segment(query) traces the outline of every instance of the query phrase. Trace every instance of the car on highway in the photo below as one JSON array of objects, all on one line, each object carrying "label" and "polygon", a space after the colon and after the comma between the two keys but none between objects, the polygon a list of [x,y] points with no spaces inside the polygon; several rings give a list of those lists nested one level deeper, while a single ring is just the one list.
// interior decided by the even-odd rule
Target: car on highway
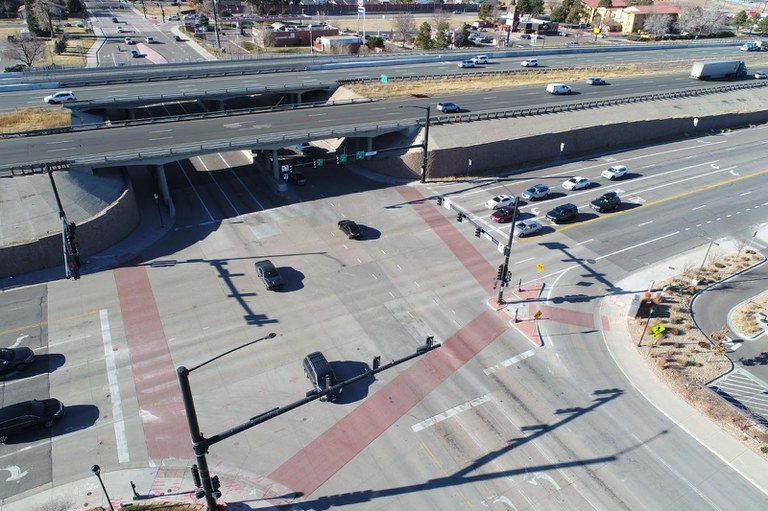
[{"label": "car on highway", "polygon": [[474,68],[475,66],[475,62],[471,60],[463,60],[458,63],[458,67],[461,68]]},{"label": "car on highway", "polygon": [[111,20],[114,23],[119,23],[119,19],[116,17],[112,17]]},{"label": "car on highway", "polygon": [[564,94],[569,94],[573,91],[568,85],[560,83],[551,83],[546,85],[546,91],[551,94],[557,95]]},{"label": "car on highway", "polygon": [[288,180],[295,185],[302,186],[306,184],[306,178],[304,174],[300,171],[296,170],[291,170],[288,174]]},{"label": "car on highway", "polygon": [[563,188],[567,190],[576,190],[588,188],[592,185],[588,178],[579,176],[575,176],[565,181],[562,185]]},{"label": "car on highway", "polygon": [[124,39],[124,43],[128,45],[133,45],[137,43],[130,37],[127,37]]},{"label": "car on highway", "polygon": [[47,427],[52,427],[56,421],[64,415],[65,411],[64,405],[58,400],[53,398],[49,399],[25,401],[0,408],[0,444],[4,443],[10,435],[17,433],[21,433],[40,425]]},{"label": "car on highway", "polygon": [[0,373],[15,370],[22,370],[32,364],[35,358],[34,353],[29,347],[17,347],[15,348],[0,348]]},{"label": "car on highway", "polygon": [[70,101],[76,101],[77,99],[75,93],[72,91],[60,91],[53,94],[44,97],[43,101],[49,104],[59,104]]},{"label": "car on highway", "polygon": [[125,31],[125,29],[121,26],[117,26],[116,31],[119,33],[124,33]]},{"label": "car on highway", "polygon": [[476,64],[486,64],[490,61],[488,55],[479,55],[472,57],[470,60]]},{"label": "car on highway", "polygon": [[606,83],[604,79],[597,77],[591,77],[586,79],[586,84],[591,85],[606,85]]},{"label": "car on highway", "polygon": [[607,211],[616,210],[621,204],[621,200],[619,195],[615,192],[607,192],[596,199],[590,202],[590,207],[601,213]]},{"label": "car on highway", "polygon": [[578,209],[577,206],[571,203],[564,203],[547,212],[546,217],[549,220],[555,223],[561,223],[572,219],[576,217],[578,213]]},{"label": "car on highway", "polygon": [[550,194],[550,189],[548,185],[542,184],[537,184],[522,192],[521,197],[526,200],[535,200],[546,199]]},{"label": "car on highway", "polygon": [[151,36],[146,36],[145,38],[145,42],[148,44],[154,44],[155,41],[153,37]]},{"label": "car on highway", "polygon": [[495,210],[491,215],[491,220],[495,222],[502,223],[512,220],[515,215],[515,210],[514,206],[506,206]]},{"label": "car on highway", "polygon": [[626,175],[628,171],[627,167],[622,165],[617,165],[609,167],[601,172],[601,176],[610,180],[620,179]]},{"label": "car on highway", "polygon": [[362,239],[362,230],[357,223],[351,220],[340,220],[337,225],[340,230],[350,239],[355,239],[357,240]]},{"label": "car on highway", "polygon": [[768,74],[764,72],[760,71],[759,71],[754,74],[755,79],[768,79]]},{"label": "car on highway", "polygon": [[526,67],[537,67],[539,64],[537,59],[526,59],[528,60],[524,60],[521,62],[521,66]]},{"label": "car on highway", "polygon": [[131,50],[131,57],[134,58],[140,58],[144,56],[144,55],[137,50],[133,49],[135,50]]},{"label": "car on highway", "polygon": [[451,102],[439,102],[437,106],[438,111],[449,113],[456,112],[460,112],[460,107],[458,104]]},{"label": "car on highway", "polygon": [[534,220],[524,220],[515,223],[513,233],[515,237],[524,237],[539,233],[542,229],[542,225],[538,221]]},{"label": "car on highway", "polygon": [[515,202],[515,197],[511,195],[497,195],[485,202],[485,207],[488,209],[495,210],[500,208],[509,206],[513,206]]},{"label": "car on highway", "polygon": [[267,290],[271,290],[278,289],[283,286],[283,280],[278,270],[270,260],[262,260],[256,262],[255,265],[257,275],[263,282]]}]

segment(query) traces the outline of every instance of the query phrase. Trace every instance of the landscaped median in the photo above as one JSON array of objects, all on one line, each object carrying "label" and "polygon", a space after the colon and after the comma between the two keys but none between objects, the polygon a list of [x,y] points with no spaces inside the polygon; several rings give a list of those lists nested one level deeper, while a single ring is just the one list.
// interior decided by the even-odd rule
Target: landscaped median
[{"label": "landscaped median", "polygon": [[[764,458],[768,460],[768,432],[753,419],[714,393],[707,384],[732,368],[732,362],[724,355],[730,348],[726,342],[727,327],[715,332],[701,332],[693,322],[690,309],[694,295],[711,285],[762,261],[764,257],[752,250],[746,249],[734,254],[712,260],[700,268],[695,266],[686,267],[677,277],[655,284],[654,290],[644,294],[636,317],[630,320],[630,327],[637,349],[656,376],[698,410]],[[748,307],[740,307],[732,317],[733,323],[745,326],[757,321]]]}]

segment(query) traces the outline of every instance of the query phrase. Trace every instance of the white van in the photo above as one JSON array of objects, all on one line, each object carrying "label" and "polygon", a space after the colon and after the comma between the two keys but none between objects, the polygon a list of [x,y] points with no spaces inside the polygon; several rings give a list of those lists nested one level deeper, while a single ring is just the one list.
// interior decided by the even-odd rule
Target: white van
[{"label": "white van", "polygon": [[571,88],[567,85],[560,83],[551,83],[546,86],[546,90],[548,93],[557,95],[562,94],[571,94]]}]

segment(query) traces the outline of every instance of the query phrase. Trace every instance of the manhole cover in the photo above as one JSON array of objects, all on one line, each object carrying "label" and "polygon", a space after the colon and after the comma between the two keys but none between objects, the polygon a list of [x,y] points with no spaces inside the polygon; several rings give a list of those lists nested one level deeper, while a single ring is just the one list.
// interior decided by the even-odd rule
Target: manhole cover
[{"label": "manhole cover", "polygon": [[586,262],[590,264],[595,264],[596,262],[596,260],[592,259],[586,259]]}]

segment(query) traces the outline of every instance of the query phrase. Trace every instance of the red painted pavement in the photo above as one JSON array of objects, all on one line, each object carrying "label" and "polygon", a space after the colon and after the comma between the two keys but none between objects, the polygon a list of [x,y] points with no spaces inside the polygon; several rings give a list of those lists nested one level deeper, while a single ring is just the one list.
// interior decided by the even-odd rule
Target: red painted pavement
[{"label": "red painted pavement", "polygon": [[389,383],[270,474],[268,478],[306,496],[311,494],[452,374],[507,329],[506,323],[493,311],[487,311],[480,315],[444,342],[442,347],[420,358]]},{"label": "red painted pavement", "polygon": [[154,459],[175,458],[189,458],[192,454],[191,442],[176,375],[158,310],[145,267],[140,266],[116,269],[114,273],[134,379],[149,456]]},{"label": "red painted pavement", "polygon": [[542,305],[541,308],[543,315],[543,319],[553,320],[554,321],[567,324],[574,325],[587,329],[594,329],[595,327],[594,315],[591,313],[581,312],[558,307]]}]

